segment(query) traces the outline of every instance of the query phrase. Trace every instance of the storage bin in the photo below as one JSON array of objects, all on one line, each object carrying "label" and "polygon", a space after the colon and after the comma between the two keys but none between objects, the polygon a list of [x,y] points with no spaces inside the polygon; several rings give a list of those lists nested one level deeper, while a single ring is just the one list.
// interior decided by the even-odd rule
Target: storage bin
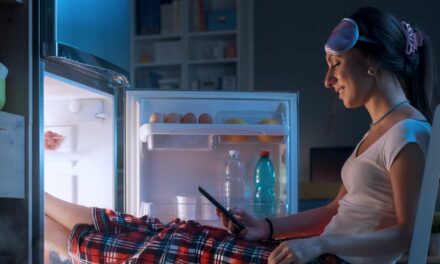
[{"label": "storage bin", "polygon": [[214,10],[207,12],[207,27],[208,31],[225,30],[235,30],[236,28],[236,9],[223,9],[221,10]]}]

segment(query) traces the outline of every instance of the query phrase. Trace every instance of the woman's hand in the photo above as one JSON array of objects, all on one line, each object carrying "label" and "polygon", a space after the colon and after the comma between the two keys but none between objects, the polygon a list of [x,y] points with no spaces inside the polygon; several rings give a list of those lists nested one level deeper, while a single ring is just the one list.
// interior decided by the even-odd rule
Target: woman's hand
[{"label": "woman's hand", "polygon": [[322,243],[319,237],[313,237],[311,238],[290,240],[283,242],[270,254],[268,264],[285,263],[290,263],[301,264],[306,263],[314,258],[319,256],[323,253],[322,247]]},{"label": "woman's hand", "polygon": [[237,235],[237,236],[249,241],[256,241],[260,240],[267,239],[269,235],[269,227],[267,222],[263,219],[258,219],[252,215],[243,210],[237,210],[233,209],[229,210],[236,218],[236,219],[246,227],[238,233],[238,227],[231,221],[218,209],[216,209],[216,214],[221,220],[224,226],[232,233]]}]

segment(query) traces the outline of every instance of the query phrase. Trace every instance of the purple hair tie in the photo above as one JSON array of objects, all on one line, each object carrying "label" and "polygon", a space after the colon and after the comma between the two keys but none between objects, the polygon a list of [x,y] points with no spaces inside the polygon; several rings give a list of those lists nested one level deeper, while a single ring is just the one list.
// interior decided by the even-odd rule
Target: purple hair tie
[{"label": "purple hair tie", "polygon": [[420,31],[414,31],[410,24],[404,21],[401,21],[401,24],[404,30],[405,35],[406,39],[406,47],[405,52],[407,55],[411,55],[417,51],[418,47],[423,46],[423,37]]}]

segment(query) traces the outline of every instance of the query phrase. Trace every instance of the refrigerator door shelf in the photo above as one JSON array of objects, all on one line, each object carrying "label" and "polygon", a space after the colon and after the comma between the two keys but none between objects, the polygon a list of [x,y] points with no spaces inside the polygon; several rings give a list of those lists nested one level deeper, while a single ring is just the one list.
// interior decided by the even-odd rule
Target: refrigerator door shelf
[{"label": "refrigerator door shelf", "polygon": [[[140,127],[139,134],[141,142],[148,143],[148,149],[182,149],[205,150],[210,150],[214,149],[217,142],[226,143],[262,143],[283,144],[289,132],[288,126],[286,125],[239,124],[156,124],[145,124]],[[217,141],[216,135],[219,136]]]}]

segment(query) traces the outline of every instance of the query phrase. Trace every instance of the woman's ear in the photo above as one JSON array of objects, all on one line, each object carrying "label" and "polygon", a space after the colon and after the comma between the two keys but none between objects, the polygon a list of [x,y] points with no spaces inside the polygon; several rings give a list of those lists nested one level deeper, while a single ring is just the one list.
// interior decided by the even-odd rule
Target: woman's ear
[{"label": "woman's ear", "polygon": [[371,76],[377,76],[380,72],[381,68],[379,64],[373,58],[369,57],[367,57],[366,62],[367,74]]}]

